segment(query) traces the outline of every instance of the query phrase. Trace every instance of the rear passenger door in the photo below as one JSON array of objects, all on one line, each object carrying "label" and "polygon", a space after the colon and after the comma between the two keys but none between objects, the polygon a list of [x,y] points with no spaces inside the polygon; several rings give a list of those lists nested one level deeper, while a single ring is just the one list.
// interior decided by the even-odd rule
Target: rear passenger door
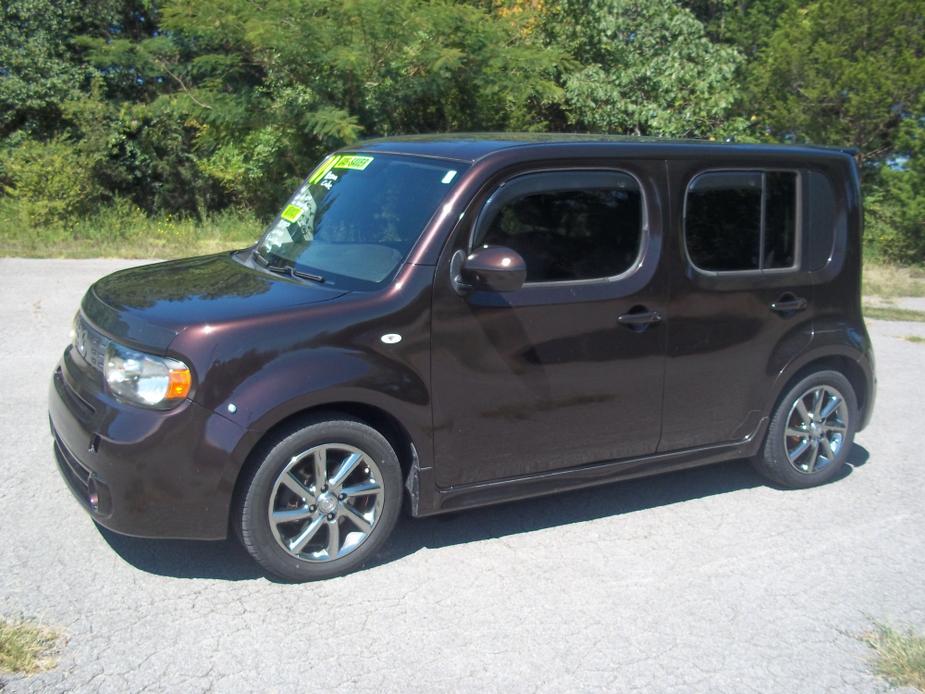
[{"label": "rear passenger door", "polygon": [[804,202],[806,186],[806,173],[784,162],[755,161],[752,165],[708,168],[701,162],[677,161],[669,163],[673,245],[663,426],[659,451],[671,451],[744,440],[756,431],[768,404],[769,391],[777,374],[811,342],[814,309],[811,273],[805,269],[804,252],[807,218]]}]

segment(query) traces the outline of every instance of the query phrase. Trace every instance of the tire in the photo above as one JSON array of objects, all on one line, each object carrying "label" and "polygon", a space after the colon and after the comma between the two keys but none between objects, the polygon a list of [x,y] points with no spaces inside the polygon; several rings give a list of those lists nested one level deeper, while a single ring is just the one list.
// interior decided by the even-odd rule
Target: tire
[{"label": "tire", "polygon": [[300,582],[330,578],[356,570],[369,560],[385,542],[395,525],[402,503],[402,486],[400,465],[394,450],[380,433],[358,420],[340,418],[310,420],[269,442],[256,452],[257,459],[242,482],[236,516],[236,530],[245,548],[266,571],[286,581]]},{"label": "tire", "polygon": [[[837,371],[826,370],[810,374],[791,387],[780,400],[772,416],[762,451],[751,461],[754,468],[771,481],[788,488],[807,488],[827,483],[837,476],[844,465],[853,442],[858,420],[858,410],[856,394],[847,378]],[[821,398],[817,401],[816,393],[821,393]]]}]

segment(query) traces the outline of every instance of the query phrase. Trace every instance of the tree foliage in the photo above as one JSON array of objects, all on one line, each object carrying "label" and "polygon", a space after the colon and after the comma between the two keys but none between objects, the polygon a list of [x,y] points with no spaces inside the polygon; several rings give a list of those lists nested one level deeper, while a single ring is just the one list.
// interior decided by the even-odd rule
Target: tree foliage
[{"label": "tree foliage", "polygon": [[894,150],[898,128],[905,119],[923,115],[916,109],[925,84],[925,7],[920,0],[878,0],[874,2],[854,2],[850,0],[819,0],[804,6],[794,5],[787,9],[751,71],[749,83],[753,101],[762,104],[762,118],[772,138],[790,141],[840,144],[857,148],[863,161],[875,164]]},{"label": "tree foliage", "polygon": [[76,95],[86,71],[72,56],[66,39],[79,31],[80,3],[76,0],[49,2],[45,0],[5,0],[0,6],[0,135],[8,135],[22,129],[22,135],[44,135],[54,131],[61,117],[60,104]]},{"label": "tree foliage", "polygon": [[[873,189],[868,198],[868,234],[875,249],[888,259],[902,263],[921,262],[925,257],[925,116],[905,118],[900,126],[893,157],[881,165],[880,185]],[[925,97],[921,97],[915,110],[917,114],[925,114]]]},{"label": "tree foliage", "polygon": [[733,45],[750,61],[755,59],[760,50],[765,47],[789,8],[806,4],[806,0],[686,0],[683,4],[703,23],[707,34],[714,41]]},{"label": "tree foliage", "polygon": [[129,209],[155,217],[169,214],[201,218],[222,210],[242,208],[266,216],[323,153],[363,137],[435,131],[522,130],[572,130],[665,136],[825,143],[859,148],[869,205],[869,237],[876,250],[901,261],[925,259],[922,210],[925,59],[925,9],[918,0],[427,0],[0,0],[0,210],[16,208],[17,220],[62,224],[98,209]]},{"label": "tree foliage", "polygon": [[564,108],[570,124],[584,130],[661,136],[705,137],[718,133],[734,134],[743,128],[731,111],[739,90],[734,78],[741,57],[735,48],[711,42],[707,37],[703,25],[695,16],[672,0],[566,0],[549,12],[549,23],[554,39],[565,47],[578,64],[564,77],[565,99]]}]

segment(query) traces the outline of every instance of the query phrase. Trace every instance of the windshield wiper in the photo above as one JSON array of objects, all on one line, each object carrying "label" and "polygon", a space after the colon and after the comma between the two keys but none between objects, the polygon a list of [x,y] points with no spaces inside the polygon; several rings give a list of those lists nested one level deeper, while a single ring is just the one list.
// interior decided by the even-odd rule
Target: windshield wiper
[{"label": "windshield wiper", "polygon": [[324,283],[324,277],[323,276],[298,270],[291,265],[273,265],[268,263],[264,266],[268,270],[280,274],[288,275],[295,278],[309,280],[320,283]]},{"label": "windshield wiper", "polygon": [[265,267],[270,263],[269,259],[261,253],[258,246],[255,246],[252,255],[255,260]]},{"label": "windshield wiper", "polygon": [[255,249],[254,254],[255,259],[266,269],[275,273],[288,275],[291,277],[308,280],[320,283],[325,282],[324,276],[297,270],[292,264],[284,265],[280,265],[272,264],[269,258],[261,253],[259,249]]}]

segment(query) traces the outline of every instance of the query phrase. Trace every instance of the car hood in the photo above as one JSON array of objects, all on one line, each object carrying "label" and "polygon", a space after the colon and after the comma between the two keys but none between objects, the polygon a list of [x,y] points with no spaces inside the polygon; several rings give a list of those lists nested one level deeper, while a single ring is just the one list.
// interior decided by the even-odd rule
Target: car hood
[{"label": "car hood", "polygon": [[230,252],[216,255],[165,262],[126,269],[104,277],[91,286],[82,303],[82,310],[87,319],[115,338],[156,350],[165,350],[180,331],[190,326],[219,323],[272,313],[307,304],[330,301],[348,292],[276,275],[236,260]]}]

